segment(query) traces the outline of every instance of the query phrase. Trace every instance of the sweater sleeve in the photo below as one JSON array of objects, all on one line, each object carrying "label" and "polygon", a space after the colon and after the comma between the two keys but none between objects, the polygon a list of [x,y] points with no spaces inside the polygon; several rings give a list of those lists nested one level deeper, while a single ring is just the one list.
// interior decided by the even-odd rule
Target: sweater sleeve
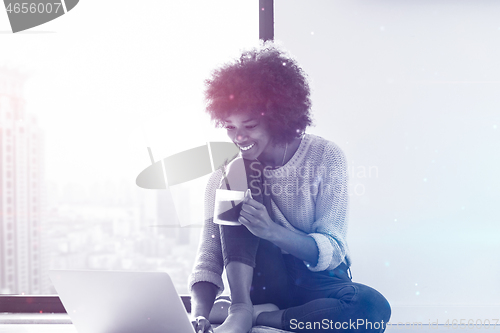
[{"label": "sweater sleeve", "polygon": [[188,280],[188,290],[191,290],[193,285],[198,282],[210,282],[217,286],[218,289],[217,296],[221,294],[224,289],[223,281],[221,276],[223,271],[223,259],[221,246],[219,226],[213,222],[213,217],[215,202],[215,191],[220,183],[222,176],[221,170],[216,170],[209,179],[205,193],[204,213],[205,219],[202,231],[201,239],[197,254],[194,268]]},{"label": "sweater sleeve", "polygon": [[[306,266],[312,271],[320,271],[333,269],[343,262],[346,256],[347,248],[346,236],[347,230],[348,192],[348,177],[346,160],[343,151],[333,143],[329,142],[326,146],[319,164],[322,172],[318,173],[319,181],[315,209],[315,220],[312,227],[313,232],[309,234],[315,241],[317,245],[319,253],[318,263],[314,266],[306,262]],[[351,264],[347,262],[348,267]]]}]

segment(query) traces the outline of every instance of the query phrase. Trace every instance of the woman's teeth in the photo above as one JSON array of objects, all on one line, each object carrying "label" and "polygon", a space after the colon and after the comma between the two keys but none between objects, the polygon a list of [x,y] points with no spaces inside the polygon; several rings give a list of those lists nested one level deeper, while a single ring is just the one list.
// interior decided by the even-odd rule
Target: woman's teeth
[{"label": "woman's teeth", "polygon": [[240,146],[240,148],[242,151],[246,151],[252,148],[255,144],[251,144],[251,145],[244,147]]}]

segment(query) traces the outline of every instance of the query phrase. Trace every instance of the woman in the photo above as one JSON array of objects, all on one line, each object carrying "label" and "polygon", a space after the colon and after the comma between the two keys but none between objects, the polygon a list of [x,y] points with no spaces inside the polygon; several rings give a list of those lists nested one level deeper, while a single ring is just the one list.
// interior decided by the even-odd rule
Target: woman
[{"label": "woman", "polygon": [[[228,317],[214,332],[246,333],[256,324],[294,332],[359,331],[383,332],[390,315],[390,307],[386,299],[374,289],[351,281],[348,272],[351,263],[346,241],[348,196],[347,189],[347,167],[343,153],[334,143],[304,132],[311,123],[310,110],[310,92],[305,73],[292,58],[270,42],[261,47],[243,53],[239,60],[217,69],[206,83],[207,110],[218,126],[226,128],[229,138],[239,147],[245,163],[247,182],[252,194],[246,193],[239,220],[242,226],[220,226],[213,223],[215,190],[221,187],[226,170],[217,170],[212,176],[206,190],[205,211],[206,220],[195,266],[189,282],[192,294],[192,313],[196,320],[194,324],[197,331],[208,332],[212,331],[208,318],[216,297],[224,290],[221,275],[225,267],[231,293],[231,304]],[[270,302],[276,306],[254,306]]]}]

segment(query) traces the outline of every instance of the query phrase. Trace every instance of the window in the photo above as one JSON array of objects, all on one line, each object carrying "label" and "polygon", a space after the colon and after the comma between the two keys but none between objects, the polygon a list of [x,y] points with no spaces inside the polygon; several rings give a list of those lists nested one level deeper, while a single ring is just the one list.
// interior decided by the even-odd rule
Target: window
[{"label": "window", "polygon": [[[92,37],[78,41],[59,43],[45,55],[58,60],[62,52],[70,51],[75,65],[33,63],[37,53],[39,41],[28,37],[24,44],[26,55],[18,66],[32,68],[38,73],[30,82],[29,89],[11,100],[12,94],[1,93],[15,112],[11,118],[24,118],[25,125],[6,130],[5,135],[9,140],[7,157],[9,169],[7,201],[16,203],[16,211],[11,216],[10,226],[24,226],[6,236],[14,246],[35,236],[45,241],[36,247],[39,252],[26,254],[24,263],[21,252],[15,257],[18,272],[29,272],[33,267],[22,266],[36,261],[40,268],[37,290],[41,293],[53,293],[46,272],[49,268],[155,270],[168,270],[181,293],[187,293],[186,282],[192,266],[201,228],[195,227],[182,228],[174,219],[172,198],[151,190],[138,188],[135,183],[138,173],[150,165],[147,147],[152,146],[156,161],[169,156],[173,140],[165,140],[165,129],[156,126],[172,116],[180,117],[167,132],[179,134],[182,122],[201,120],[204,129],[211,129],[211,124],[202,111],[202,86],[210,71],[222,60],[232,58],[242,47],[258,43],[258,13],[254,1],[221,0],[216,7],[205,1],[198,0],[194,2],[177,2],[173,11],[170,2],[157,2],[158,10],[137,12],[126,6],[119,6],[122,15],[136,17],[142,28],[126,34],[137,42],[133,46],[144,51],[134,55],[123,50],[123,30],[112,31],[118,35],[105,37],[96,30]],[[144,34],[182,48],[180,52],[159,52],[155,45],[143,38]],[[0,54],[0,63],[14,60],[16,46],[7,41]],[[108,50],[92,67],[88,61],[88,49],[96,46]],[[192,146],[191,137],[184,135],[174,140]],[[114,8],[117,2],[105,2],[102,8],[117,13]],[[19,216],[30,216],[27,224],[18,223]],[[200,134],[196,141],[207,142],[206,134]],[[30,280],[25,276],[15,276],[14,280]],[[31,123],[30,111],[38,119]],[[153,18],[155,25],[147,24]],[[46,264],[42,258],[50,258]]]}]

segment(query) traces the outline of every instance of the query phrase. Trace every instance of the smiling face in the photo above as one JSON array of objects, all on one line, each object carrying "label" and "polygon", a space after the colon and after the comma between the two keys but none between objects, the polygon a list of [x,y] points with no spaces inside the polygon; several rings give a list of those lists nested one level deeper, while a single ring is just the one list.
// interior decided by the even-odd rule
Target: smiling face
[{"label": "smiling face", "polygon": [[272,137],[265,122],[258,116],[246,114],[232,114],[224,119],[224,127],[226,128],[228,137],[239,147],[243,158],[253,160],[262,155],[266,159],[271,159],[275,151],[275,147],[272,142]]}]

